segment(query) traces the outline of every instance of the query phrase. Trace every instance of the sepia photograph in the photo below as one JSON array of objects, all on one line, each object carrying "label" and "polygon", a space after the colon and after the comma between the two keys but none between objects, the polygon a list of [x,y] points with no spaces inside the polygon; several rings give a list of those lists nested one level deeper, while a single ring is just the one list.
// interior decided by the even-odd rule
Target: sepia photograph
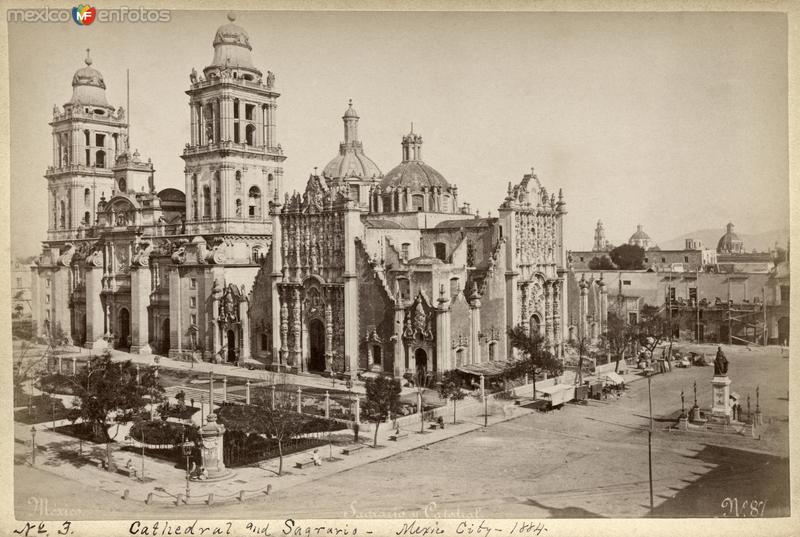
[{"label": "sepia photograph", "polygon": [[13,418],[1,479],[7,483],[8,535],[393,535],[594,535],[589,519],[622,519],[623,532],[663,534],[673,521],[692,534],[728,529],[752,535],[790,535],[792,508],[790,457],[791,311],[790,260],[791,47],[794,15],[780,2],[735,11],[623,11],[511,10],[303,10],[254,5],[6,5],[8,169],[9,363],[4,403]]}]

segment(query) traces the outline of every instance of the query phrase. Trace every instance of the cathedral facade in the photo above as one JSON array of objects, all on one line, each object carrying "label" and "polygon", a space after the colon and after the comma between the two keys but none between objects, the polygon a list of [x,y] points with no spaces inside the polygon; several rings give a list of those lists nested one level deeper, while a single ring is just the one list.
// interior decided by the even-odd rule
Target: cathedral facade
[{"label": "cathedral facade", "polygon": [[401,162],[385,174],[366,154],[358,133],[359,117],[351,102],[343,116],[344,135],[337,154],[319,173],[310,176],[302,193],[283,191],[283,149],[277,141],[275,75],[253,66],[249,35],[230,18],[215,34],[213,61],[199,74],[192,68],[188,90],[191,134],[181,157],[185,160],[185,190],[155,188],[154,164],[129,148],[124,110],[107,105],[103,76],[87,61],[74,75],[72,99],[53,114],[53,164],[47,171],[50,215],[48,237],[33,269],[34,329],[41,338],[56,334],[88,348],[115,347],[133,352],[319,374],[371,372],[428,375],[485,362],[510,358],[506,329],[518,323],[544,336],[553,353],[562,354],[566,316],[565,255],[562,238],[565,199],[542,186],[533,170],[508,188],[495,216],[477,217],[459,198],[458,188],[422,159],[423,137],[412,130],[401,139]]}]

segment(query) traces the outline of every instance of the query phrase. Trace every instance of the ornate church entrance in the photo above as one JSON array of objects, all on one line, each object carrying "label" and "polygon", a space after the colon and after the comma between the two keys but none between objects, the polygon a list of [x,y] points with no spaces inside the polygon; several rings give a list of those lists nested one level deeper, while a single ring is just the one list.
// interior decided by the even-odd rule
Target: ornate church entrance
[{"label": "ornate church entrance", "polygon": [[309,360],[308,365],[309,371],[324,371],[326,366],[325,361],[325,330],[322,321],[318,319],[312,319],[309,323],[308,329],[309,331]]},{"label": "ornate church entrance", "polygon": [[122,307],[119,311],[118,328],[119,326],[119,336],[117,344],[119,348],[126,348],[130,346],[128,341],[130,333],[130,315],[128,309]]},{"label": "ornate church entrance", "polygon": [[237,362],[236,349],[236,338],[234,330],[227,330],[227,351],[226,356],[228,362]]},{"label": "ornate church entrance", "polygon": [[419,384],[424,385],[427,373],[428,360],[427,353],[422,348],[418,348],[415,352],[415,360],[416,372],[417,380]]}]

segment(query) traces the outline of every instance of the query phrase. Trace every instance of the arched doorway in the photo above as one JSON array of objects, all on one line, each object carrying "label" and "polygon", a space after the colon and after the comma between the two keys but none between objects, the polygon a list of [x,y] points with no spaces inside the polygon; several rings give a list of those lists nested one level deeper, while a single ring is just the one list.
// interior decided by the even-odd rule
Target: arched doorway
[{"label": "arched doorway", "polygon": [[541,335],[541,322],[538,314],[535,314],[530,317],[529,324],[529,334],[532,336],[537,335]]},{"label": "arched doorway", "polygon": [[120,308],[118,316],[118,331],[119,329],[118,347],[123,348],[129,347],[129,343],[128,341],[130,333],[130,314],[128,308]]},{"label": "arched doorway", "polygon": [[162,322],[161,331],[161,353],[165,355],[169,355],[170,341],[170,323],[169,318],[165,318]]},{"label": "arched doorway", "polygon": [[428,359],[426,351],[422,348],[418,348],[415,352],[415,357],[416,377],[419,384],[424,385],[427,373]]},{"label": "arched doorway", "polygon": [[778,322],[778,343],[781,345],[789,345],[789,330],[790,328],[789,317],[782,317]]},{"label": "arched doorway", "polygon": [[309,338],[309,356],[308,367],[309,371],[325,371],[325,330],[322,321],[318,319],[311,319],[308,324]]},{"label": "arched doorway", "polygon": [[236,349],[236,336],[234,330],[228,330],[227,333],[227,354],[226,354],[228,362],[237,362]]}]

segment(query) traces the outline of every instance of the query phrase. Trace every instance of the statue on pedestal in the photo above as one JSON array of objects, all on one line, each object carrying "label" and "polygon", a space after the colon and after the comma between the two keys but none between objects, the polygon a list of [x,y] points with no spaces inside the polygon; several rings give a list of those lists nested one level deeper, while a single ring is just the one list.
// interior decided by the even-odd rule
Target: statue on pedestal
[{"label": "statue on pedestal", "polygon": [[728,366],[728,362],[723,351],[719,345],[714,364],[714,376],[727,376]]}]

